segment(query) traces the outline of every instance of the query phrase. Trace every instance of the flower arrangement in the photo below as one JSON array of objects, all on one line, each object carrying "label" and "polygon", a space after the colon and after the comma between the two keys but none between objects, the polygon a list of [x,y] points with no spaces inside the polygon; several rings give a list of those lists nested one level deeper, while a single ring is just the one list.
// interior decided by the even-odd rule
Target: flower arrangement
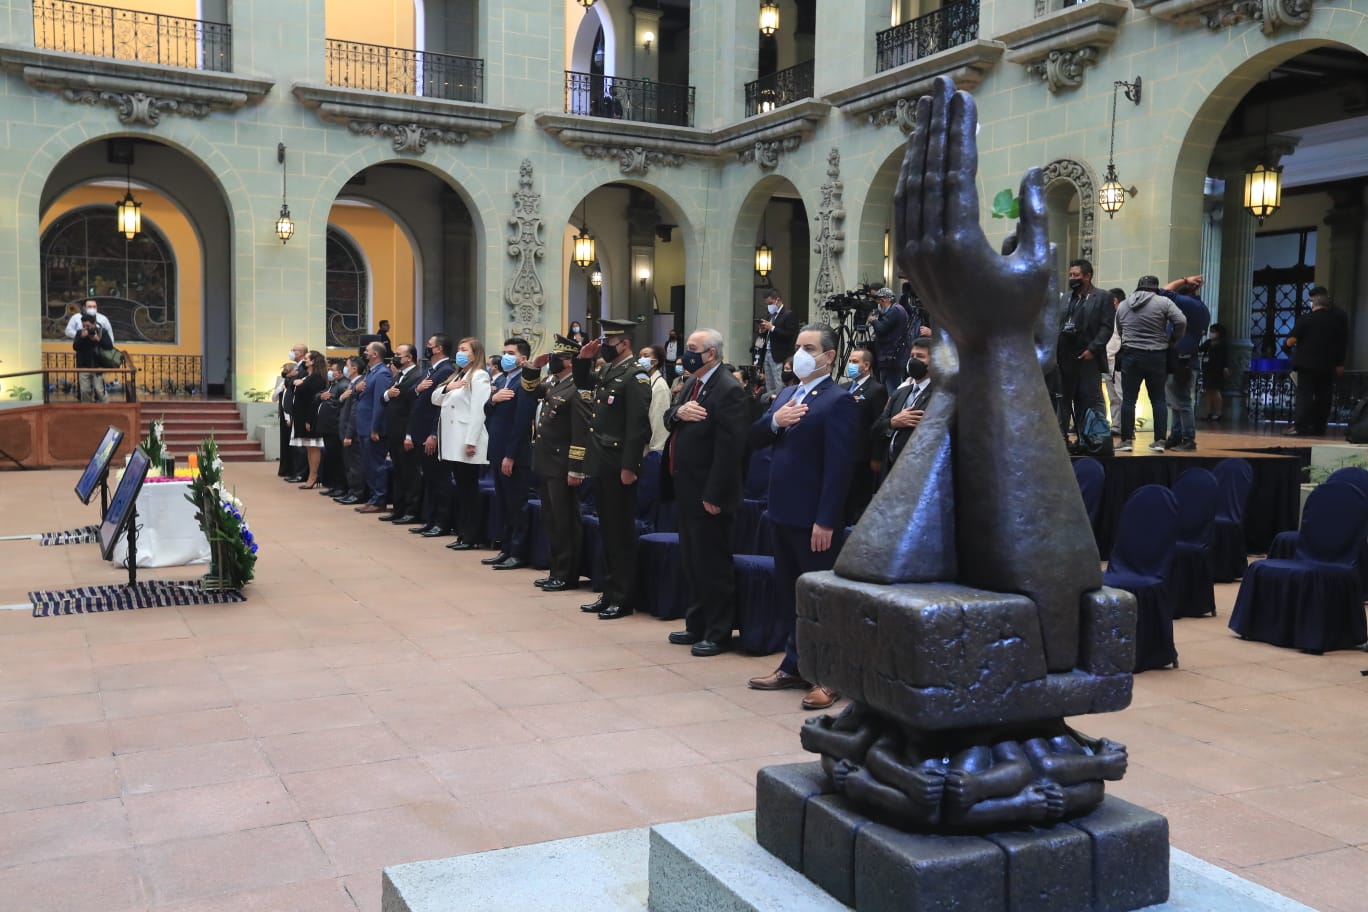
[{"label": "flower arrangement", "polygon": [[223,466],[215,440],[211,437],[201,442],[198,451],[198,474],[192,481],[186,498],[197,507],[196,517],[211,546],[213,556],[210,574],[205,577],[205,586],[212,588],[240,589],[253,579],[258,546],[245,518],[242,501],[222,485]]},{"label": "flower arrangement", "polygon": [[140,445],[149,458],[153,472],[159,475],[163,472],[163,464],[165,459],[164,428],[164,417],[152,420],[149,433]]}]

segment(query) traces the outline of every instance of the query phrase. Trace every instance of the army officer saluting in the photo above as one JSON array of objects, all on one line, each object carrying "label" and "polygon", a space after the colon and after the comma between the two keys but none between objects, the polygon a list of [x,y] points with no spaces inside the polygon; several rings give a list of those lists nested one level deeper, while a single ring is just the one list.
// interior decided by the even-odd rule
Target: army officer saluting
[{"label": "army officer saluting", "polygon": [[[632,333],[638,325],[631,320],[601,320],[603,338],[589,342],[580,351],[573,366],[575,385],[593,408],[585,465],[586,472],[596,480],[599,519],[607,576],[599,600],[581,607],[584,612],[598,613],[600,619],[613,620],[633,614],[632,591],[636,565],[637,539],[636,521],[637,483],[650,434],[649,411],[651,392],[649,375],[636,365]],[[601,354],[606,365],[593,371],[594,358]]]}]

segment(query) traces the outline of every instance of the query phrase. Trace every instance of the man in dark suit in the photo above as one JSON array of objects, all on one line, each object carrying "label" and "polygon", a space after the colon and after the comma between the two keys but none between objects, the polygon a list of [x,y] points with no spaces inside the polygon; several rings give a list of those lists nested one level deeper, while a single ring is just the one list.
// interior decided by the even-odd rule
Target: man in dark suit
[{"label": "man in dark suit", "polygon": [[758,324],[760,331],[765,334],[764,350],[759,363],[764,373],[766,392],[772,395],[783,387],[782,366],[794,354],[796,338],[801,325],[796,314],[786,307],[778,291],[770,290],[765,297],[768,317],[760,320]]},{"label": "man in dark suit", "polygon": [[[604,341],[592,340],[581,349],[572,367],[577,388],[591,396],[593,408],[585,470],[594,478],[606,572],[602,595],[596,601],[581,606],[582,612],[597,613],[601,620],[615,620],[631,615],[638,537],[636,518],[638,481],[650,435],[649,405],[651,396],[649,375],[637,365],[632,337],[635,321],[606,319],[600,322]],[[602,350],[605,366],[594,372],[591,365]]]},{"label": "man in dark suit", "polygon": [[891,396],[903,379],[903,368],[908,356],[908,315],[906,310],[895,304],[896,295],[891,288],[883,287],[875,295],[877,306],[874,312],[869,315],[868,322],[874,335],[877,355],[878,374],[887,394]]},{"label": "man in dark suit", "polygon": [[281,454],[278,475],[283,476],[286,482],[297,483],[305,480],[306,469],[303,448],[290,446],[288,442],[291,435],[290,423],[286,418],[293,414],[294,381],[307,375],[306,356],[309,348],[302,343],[296,343],[291,347],[290,354],[294,364],[293,369],[284,372],[285,381],[279,405],[279,416],[281,431]]},{"label": "man in dark suit", "polygon": [[835,333],[826,324],[808,324],[798,334],[792,368],[800,383],[779,392],[768,412],[752,425],[749,436],[752,448],[772,447],[771,476],[768,502],[775,563],[776,601],[784,612],[788,633],[785,658],[773,674],[749,680],[749,686],[760,691],[810,687],[801,705],[808,710],[827,709],[840,697],[820,684],[809,685],[799,675],[795,628],[796,580],[801,573],[832,570],[844,537],[844,516],[859,409],[855,400],[829,377],[837,358]]},{"label": "man in dark suit", "polygon": [[485,404],[486,426],[489,434],[488,457],[495,474],[495,495],[500,506],[502,551],[491,557],[480,562],[497,570],[517,569],[526,565],[521,556],[525,552],[526,524],[525,507],[531,482],[531,434],[536,402],[522,385],[523,368],[531,351],[529,343],[518,336],[505,340],[500,361],[501,376],[493,382],[491,399]]},{"label": "man in dark suit", "polygon": [[387,447],[382,435],[384,429],[383,396],[394,381],[384,355],[385,349],[382,343],[372,342],[366,346],[367,372],[363,381],[364,389],[355,408],[355,429],[358,440],[363,449],[366,478],[370,496],[366,504],[355,509],[362,513],[383,513],[387,495],[385,460]]},{"label": "man in dark suit", "polygon": [[874,355],[866,348],[859,348],[851,352],[847,361],[845,378],[841,383],[859,405],[859,414],[853,446],[851,483],[846,506],[846,526],[853,525],[858,521],[873,494],[883,452],[873,450],[870,435],[888,400],[888,394],[872,373]]},{"label": "man in dark suit", "polygon": [[930,361],[930,339],[919,338],[912,345],[912,355],[906,366],[907,378],[888,400],[868,435],[875,458],[882,463],[878,481],[885,479],[893,465],[920,422],[933,392],[930,378],[928,374]]},{"label": "man in dark suit", "polygon": [[693,656],[714,656],[730,649],[735,610],[731,544],[733,523],[742,499],[741,485],[749,416],[749,395],[723,365],[723,337],[714,329],[699,329],[688,338],[682,358],[684,371],[689,378],[664,416],[671,435],[666,445],[666,468],[671,473],[679,517],[680,560],[692,599],[686,611],[685,630],[669,634],[669,643],[691,646]]},{"label": "man in dark suit", "polygon": [[363,445],[358,439],[356,431],[355,409],[362,395],[357,391],[364,375],[365,361],[361,356],[350,356],[343,369],[349,385],[340,397],[341,407],[339,426],[346,477],[346,489],[333,499],[338,503],[352,505],[362,503],[366,498],[365,470],[363,460]]},{"label": "man in dark suit", "polygon": [[391,386],[384,394],[384,416],[387,447],[391,462],[391,483],[390,500],[393,510],[378,517],[383,521],[390,521],[415,514],[418,509],[418,500],[421,494],[421,468],[417,452],[413,450],[411,444],[406,447],[408,426],[416,396],[416,388],[421,378],[421,371],[417,365],[417,354],[413,345],[399,344],[396,350],[395,361],[398,371]]},{"label": "man in dark suit", "polygon": [[442,464],[437,454],[440,408],[431,402],[431,390],[446,383],[455,369],[450,359],[451,338],[443,333],[435,333],[428,339],[426,357],[430,365],[415,389],[416,399],[410,417],[405,446],[418,452],[421,466],[421,513],[402,515],[393,521],[397,524],[421,524],[427,528],[437,527],[443,506],[450,501],[452,484],[450,468]]},{"label": "man in dark suit", "polygon": [[590,411],[573,380],[572,363],[581,346],[573,340],[557,334],[550,354],[540,356],[533,364],[538,370],[545,365],[549,370],[545,381],[524,369],[523,387],[541,401],[532,448],[533,471],[539,480],[543,515],[550,541],[550,568],[546,577],[534,581],[534,585],[549,593],[570,590],[578,587],[582,537],[579,491],[585,475],[584,466]]}]

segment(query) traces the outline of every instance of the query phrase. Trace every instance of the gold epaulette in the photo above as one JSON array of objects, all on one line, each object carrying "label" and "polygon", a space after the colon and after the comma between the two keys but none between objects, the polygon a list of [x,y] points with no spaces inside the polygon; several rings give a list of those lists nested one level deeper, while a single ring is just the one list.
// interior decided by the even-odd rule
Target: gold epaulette
[{"label": "gold epaulette", "polygon": [[593,403],[594,399],[594,390],[580,390],[579,394],[582,401],[590,403]]},{"label": "gold epaulette", "polygon": [[573,461],[583,461],[585,457],[585,447],[579,446],[570,446],[568,453],[569,459]]},{"label": "gold epaulette", "polygon": [[529,378],[528,372],[524,371],[520,379],[523,390],[528,393],[535,393],[541,382],[541,375],[536,373],[532,374]]}]

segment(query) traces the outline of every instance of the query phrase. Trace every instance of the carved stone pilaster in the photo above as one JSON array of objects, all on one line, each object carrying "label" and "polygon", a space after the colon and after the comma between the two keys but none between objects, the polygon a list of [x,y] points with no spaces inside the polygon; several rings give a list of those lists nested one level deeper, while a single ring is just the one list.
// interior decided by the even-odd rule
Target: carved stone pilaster
[{"label": "carved stone pilaster", "polygon": [[545,244],[541,234],[545,225],[540,216],[541,194],[533,192],[533,167],[529,158],[520,163],[519,188],[514,194],[515,205],[509,223],[512,233],[507,249],[508,255],[518,262],[506,289],[505,298],[508,309],[506,316],[508,334],[523,337],[535,351],[539,347],[543,334],[544,289],[536,264],[545,256]]},{"label": "carved stone pilaster", "polygon": [[817,217],[818,227],[814,243],[814,252],[819,255],[819,268],[813,291],[815,301],[824,301],[832,295],[845,290],[845,284],[838,256],[845,250],[843,224],[846,214],[842,204],[843,184],[840,178],[840,150],[834,147],[828,155],[827,181],[822,185],[822,199]]},{"label": "carved stone pilaster", "polygon": [[1079,237],[1079,257],[1093,261],[1096,248],[1096,237],[1097,195],[1096,182],[1089,168],[1081,162],[1067,159],[1057,159],[1047,164],[1042,171],[1046,187],[1056,181],[1065,181],[1073,185],[1079,197],[1080,232]]},{"label": "carved stone pilaster", "polygon": [[124,124],[140,124],[154,127],[158,125],[162,113],[166,112],[194,118],[204,118],[210,111],[210,105],[191,101],[159,97],[140,92],[116,92],[66,88],[60,93],[63,99],[72,103],[115,108],[120,122]]},{"label": "carved stone pilaster", "polygon": [[646,175],[652,165],[665,167],[680,168],[685,162],[685,155],[647,149],[640,145],[634,146],[592,145],[582,146],[583,155],[591,159],[618,159],[620,172],[625,175]]},{"label": "carved stone pilaster", "polygon": [[802,140],[801,136],[794,135],[774,140],[764,140],[755,142],[753,146],[738,152],[738,160],[744,163],[757,163],[762,170],[772,170],[777,167],[782,156],[799,148]]},{"label": "carved stone pilaster", "polygon": [[429,142],[461,145],[469,141],[469,133],[424,126],[416,123],[401,123],[351,120],[346,123],[349,131],[357,135],[386,136],[391,138],[393,150],[397,153],[423,154]]},{"label": "carved stone pilaster", "polygon": [[1027,72],[1038,77],[1044,82],[1051,93],[1056,93],[1065,88],[1075,88],[1082,84],[1085,69],[1097,62],[1098,50],[1090,46],[1073,49],[1051,51],[1044,60],[1026,66]]}]

